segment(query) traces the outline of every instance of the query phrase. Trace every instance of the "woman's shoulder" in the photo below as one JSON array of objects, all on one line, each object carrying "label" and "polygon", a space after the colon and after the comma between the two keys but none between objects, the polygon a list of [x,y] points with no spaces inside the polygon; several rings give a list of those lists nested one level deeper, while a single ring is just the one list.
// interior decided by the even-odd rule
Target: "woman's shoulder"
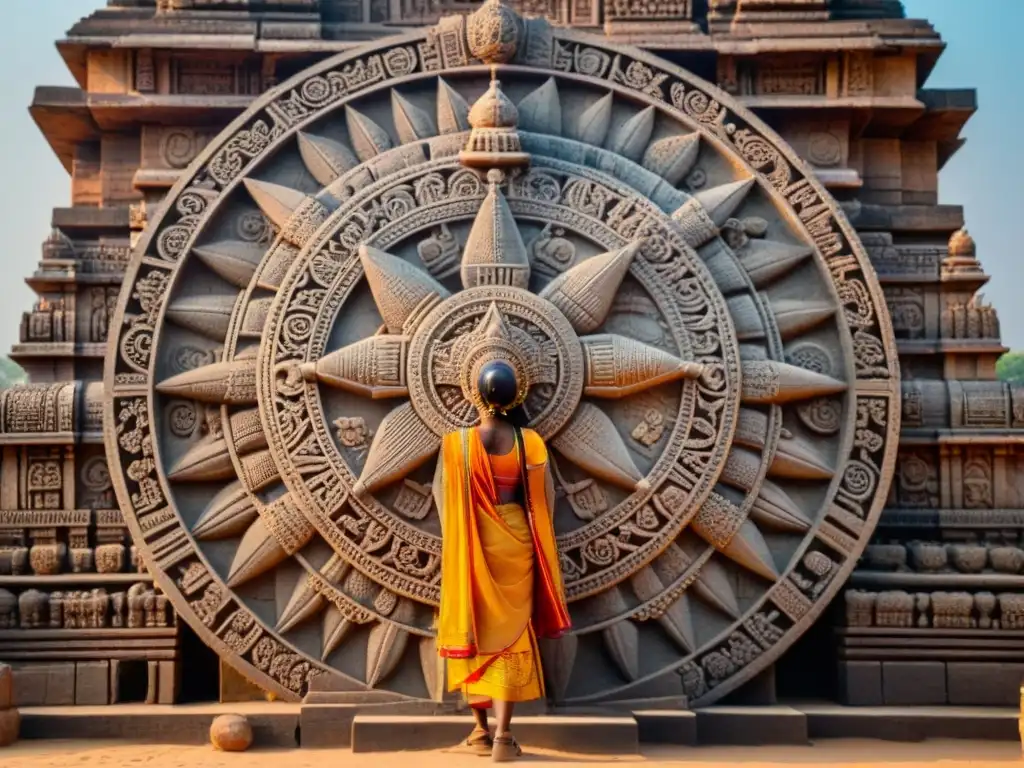
[{"label": "woman's shoulder", "polygon": [[527,449],[536,452],[541,450],[546,457],[547,448],[546,444],[542,437],[534,430],[529,428],[523,428],[522,431],[524,444]]}]

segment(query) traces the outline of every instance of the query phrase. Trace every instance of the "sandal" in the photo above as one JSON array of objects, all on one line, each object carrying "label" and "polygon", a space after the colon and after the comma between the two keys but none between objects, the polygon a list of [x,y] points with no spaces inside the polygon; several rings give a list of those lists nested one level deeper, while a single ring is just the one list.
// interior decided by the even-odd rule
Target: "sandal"
[{"label": "sandal", "polygon": [[491,753],[491,758],[493,762],[506,762],[514,760],[522,755],[522,749],[513,736],[508,735],[493,738],[493,747]]},{"label": "sandal", "polygon": [[493,739],[489,731],[477,726],[466,739],[463,746],[467,752],[479,755],[488,755],[492,754]]}]

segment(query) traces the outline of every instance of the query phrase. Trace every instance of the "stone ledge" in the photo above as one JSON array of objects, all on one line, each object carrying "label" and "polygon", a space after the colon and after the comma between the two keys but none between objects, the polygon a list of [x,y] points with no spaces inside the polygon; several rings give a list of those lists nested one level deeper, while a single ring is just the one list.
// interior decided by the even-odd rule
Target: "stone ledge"
[{"label": "stone ledge", "polygon": [[850,707],[828,704],[812,705],[800,705],[800,709],[806,716],[808,732],[811,739],[848,738],[866,738],[893,741],[923,741],[929,739],[959,739],[1013,741],[1019,740],[1018,722],[1019,712],[1015,708],[942,706],[938,707]]},{"label": "stone ledge", "polygon": [[[721,706],[695,710],[638,710],[631,717],[613,713],[602,715],[553,715],[516,718],[516,735],[527,746],[588,754],[637,754],[640,744],[692,745],[806,745],[810,740],[859,738],[911,742],[933,739],[1018,740],[1018,709],[1010,707],[854,707],[825,703],[784,706]],[[207,744],[212,718],[233,712],[247,716],[253,726],[256,746],[347,748],[360,752],[439,749],[456,745],[472,727],[471,717],[460,715],[358,714],[358,705],[319,705],[255,702],[234,704],[22,707],[21,739],[72,738],[174,744]]]},{"label": "stone ledge", "polygon": [[664,744],[696,746],[698,742],[697,713],[687,710],[643,710],[632,712],[637,724],[639,741],[643,744]]},{"label": "stone ledge", "polygon": [[254,703],[231,705],[152,705],[136,704],[103,706],[31,707],[21,709],[20,739],[53,739],[57,733],[63,739],[122,740],[149,743],[208,745],[210,725],[217,715],[232,713],[241,714],[247,717],[253,728],[255,746],[280,747],[298,747],[299,706],[295,704]]},{"label": "stone ledge", "polygon": [[698,744],[731,745],[764,745],[807,744],[809,740],[807,719],[803,711],[784,705],[765,706],[716,706],[696,710],[696,725]]},{"label": "stone ledge", "polygon": [[[554,716],[519,717],[514,723],[515,734],[520,741],[534,747],[572,753],[611,755],[635,755],[639,753],[638,722],[631,716]],[[472,718],[464,716],[401,716],[357,715],[352,722],[352,751],[358,753],[441,749],[454,746],[467,736],[473,726]]]}]

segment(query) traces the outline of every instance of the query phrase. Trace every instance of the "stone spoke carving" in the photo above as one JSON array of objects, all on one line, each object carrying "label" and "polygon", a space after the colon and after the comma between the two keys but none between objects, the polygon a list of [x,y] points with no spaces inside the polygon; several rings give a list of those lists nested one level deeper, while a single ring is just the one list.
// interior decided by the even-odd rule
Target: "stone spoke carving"
[{"label": "stone spoke carving", "polygon": [[222,278],[239,288],[247,287],[262,259],[266,249],[258,243],[243,241],[221,241],[192,249],[196,256]]},{"label": "stone spoke carving", "polygon": [[705,602],[732,618],[738,618],[741,613],[735,591],[723,566],[716,559],[712,558],[705,562],[692,586],[693,593]]},{"label": "stone spoke carving", "polygon": [[638,341],[613,334],[598,335],[581,338],[586,364],[585,371],[584,394],[594,397],[615,399],[632,395],[662,384],[684,378],[698,378],[703,371],[703,367],[700,363],[687,362],[656,348]]},{"label": "stone spoke carving", "polygon": [[196,538],[210,540],[229,538],[242,534],[258,516],[256,501],[240,482],[235,481],[224,486],[209,503],[192,528],[192,533]]},{"label": "stone spoke carving", "polygon": [[227,362],[215,363],[184,372],[165,380],[156,386],[157,390],[165,395],[192,399],[205,403],[233,405],[254,405],[256,401],[256,361],[251,358]]},{"label": "stone spoke carving", "polygon": [[[300,578],[291,597],[278,618],[276,629],[280,632],[287,632],[322,612],[326,605],[326,599],[318,589],[319,579]],[[351,566],[335,553],[319,571],[319,577],[331,584],[339,583]]]},{"label": "stone spoke carving", "polygon": [[312,376],[329,385],[371,398],[405,397],[409,392],[405,379],[405,360],[409,338],[403,336],[379,335],[360,341],[336,351],[303,369],[304,376]]},{"label": "stone spoke carving", "polygon": [[305,546],[313,538],[314,530],[298,510],[290,496],[286,495],[258,508],[259,516],[250,526],[242,538],[230,567],[227,579],[228,586],[234,588],[270,570],[287,557]]},{"label": "stone spoke carving", "polygon": [[[383,621],[376,624],[369,633],[369,643],[367,652],[366,675],[367,685],[372,688],[383,682],[396,670],[409,641],[409,633],[396,624],[388,621]],[[395,618],[409,618],[412,611],[412,605],[403,599],[394,610]]]},{"label": "stone spoke carving", "polygon": [[365,274],[377,306],[389,333],[398,334],[415,329],[415,322],[440,300],[449,296],[448,291],[427,274],[408,263],[383,251],[367,246],[362,246],[359,253]]},{"label": "stone spoke carving", "polygon": [[688,598],[685,594],[684,585],[665,584],[653,568],[646,567],[633,576],[630,582],[637,599],[649,605],[640,616],[641,620],[656,620],[673,641],[677,643],[683,651],[692,651],[696,646],[693,624]]},{"label": "stone spoke carving", "polygon": [[826,395],[845,391],[847,386],[842,382],[812,371],[787,364],[769,361],[744,361],[743,366],[743,402],[750,404],[781,404],[801,400],[807,400]]},{"label": "stone spoke carving", "polygon": [[763,537],[756,527],[746,517],[742,510],[719,494],[713,494],[696,515],[692,523],[693,530],[717,550],[749,570],[773,582],[778,576],[778,569]]},{"label": "stone spoke carving", "polygon": [[299,131],[297,138],[302,160],[313,176],[322,186],[328,186],[345,173],[358,165],[358,161],[350,149],[343,144],[328,138]]},{"label": "stone spoke carving", "polygon": [[174,302],[167,308],[167,318],[179,325],[216,341],[222,344],[227,334],[231,315],[237,299],[236,295],[220,294],[208,294],[206,295],[184,298]]},{"label": "stone spoke carving", "polygon": [[433,457],[440,447],[440,439],[420,418],[411,404],[407,403],[390,412],[381,424],[374,437],[361,475],[353,488],[353,492],[359,495],[393,483]]},{"label": "stone spoke carving", "polygon": [[[124,305],[107,325],[119,355],[109,362],[106,413],[113,488],[148,566],[165,575],[176,611],[255,679],[285,699],[303,696],[313,673],[403,696],[421,674],[430,698],[442,698],[429,621],[438,600],[441,545],[429,478],[443,433],[474,424],[474,376],[482,362],[499,356],[515,364],[527,386],[524,414],[557,456],[555,512],[566,587],[578,634],[544,647],[551,692],[571,703],[642,699],[678,673],[690,703],[707,704],[754,676],[802,632],[852,569],[877,517],[892,465],[900,397],[889,321],[870,264],[837,206],[786,146],[728,98],[663,61],[516,14],[493,0],[473,16],[449,18],[431,32],[341,54],[263,96],[232,133],[214,141],[142,241],[127,273]],[[253,603],[273,579],[292,591],[278,616]],[[609,670],[595,675],[572,674],[576,659],[602,658]],[[501,72],[515,105],[478,62],[515,64]],[[349,643],[365,644],[365,666],[353,663]],[[26,411],[0,406],[4,421]]]},{"label": "stone spoke carving", "polygon": [[568,425],[552,441],[552,446],[568,459],[599,478],[631,490],[643,481],[643,476],[633,461],[625,444],[612,421],[597,407],[588,403],[582,403]]},{"label": "stone spoke carving", "polygon": [[564,314],[578,333],[591,333],[599,329],[611,310],[619,288],[642,244],[638,242],[627,246],[619,250],[591,258],[571,268],[551,281],[540,295],[549,301]]},{"label": "stone spoke carving", "polygon": [[718,235],[720,229],[745,199],[754,185],[754,179],[750,178],[733,182],[702,191],[688,200],[672,215],[684,231],[684,236],[688,244],[694,248],[700,247]]}]

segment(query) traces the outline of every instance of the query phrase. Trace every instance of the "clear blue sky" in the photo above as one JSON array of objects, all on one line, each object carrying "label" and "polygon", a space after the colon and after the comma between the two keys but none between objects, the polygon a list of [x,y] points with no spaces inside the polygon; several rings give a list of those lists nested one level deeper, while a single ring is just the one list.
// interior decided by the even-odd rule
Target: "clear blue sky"
[{"label": "clear blue sky", "polygon": [[[1017,228],[1024,219],[1024,153],[1018,132],[1024,124],[1024,0],[904,0],[908,16],[930,19],[949,45],[927,85],[934,87],[976,87],[980,109],[964,130],[968,142],[941,174],[941,202],[965,205],[968,227],[977,241],[979,255],[992,280],[984,293],[1000,312],[1004,342],[1015,348],[1024,348],[1024,283],[1021,279],[1024,254]],[[16,340],[21,313],[30,307],[34,296],[23,282],[38,260],[40,243],[47,236],[51,207],[69,204],[68,176],[38,132],[27,111],[36,84],[69,85],[73,83],[52,43],[77,19],[102,6],[103,0],[34,0],[18,4],[18,13],[9,13],[0,29],[0,101],[7,113],[0,125],[0,166],[7,181],[0,186],[0,221],[6,244],[0,281],[0,352],[6,352]]]}]

